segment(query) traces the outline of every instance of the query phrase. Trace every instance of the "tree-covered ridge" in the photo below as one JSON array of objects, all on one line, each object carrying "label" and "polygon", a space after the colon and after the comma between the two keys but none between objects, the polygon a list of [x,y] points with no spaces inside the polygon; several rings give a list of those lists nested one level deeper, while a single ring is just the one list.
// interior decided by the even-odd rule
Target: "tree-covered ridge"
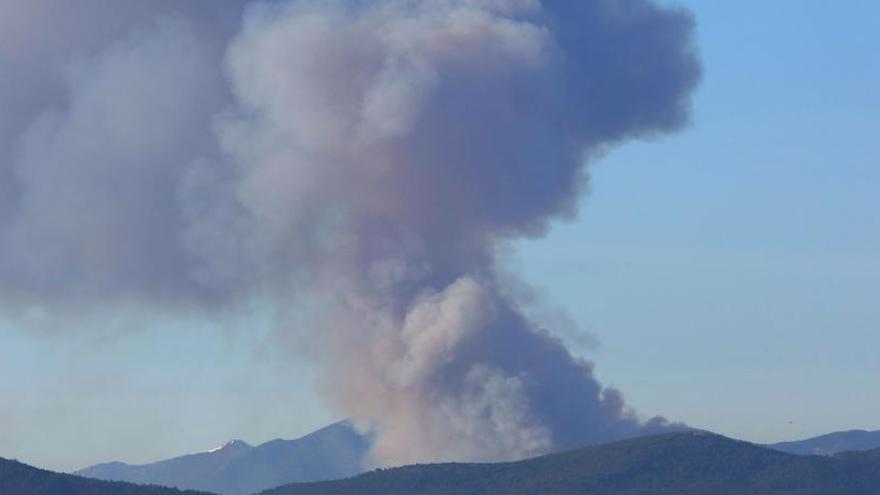
[{"label": "tree-covered ridge", "polygon": [[263,495],[495,495],[543,494],[562,495],[771,495],[880,495],[880,451],[848,454],[832,458],[795,456],[710,434],[693,432],[646,437],[513,463],[497,464],[451,464],[415,466],[375,471],[352,479],[330,482],[291,485],[268,491]]},{"label": "tree-covered ridge", "polygon": [[169,488],[154,486],[144,486],[121,482],[110,482],[84,478],[72,475],[53,472],[35,468],[16,461],[0,459],[0,495],[206,495],[202,492],[185,491]]}]

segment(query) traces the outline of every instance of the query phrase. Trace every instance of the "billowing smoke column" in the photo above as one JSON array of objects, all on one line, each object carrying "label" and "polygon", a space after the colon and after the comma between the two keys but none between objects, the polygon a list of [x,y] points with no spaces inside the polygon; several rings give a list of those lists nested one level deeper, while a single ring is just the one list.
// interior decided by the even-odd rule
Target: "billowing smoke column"
[{"label": "billowing smoke column", "polygon": [[[64,29],[47,25],[37,38],[30,32],[0,30],[0,69],[17,74],[0,91],[0,103],[11,108],[0,121],[0,301],[8,313],[23,307],[27,317],[102,311],[113,305],[135,305],[163,311],[234,307],[244,300],[268,297],[295,312],[305,293],[322,314],[306,331],[280,325],[321,368],[321,387],[331,405],[347,415],[374,418],[379,432],[375,453],[380,462],[511,459],[665,428],[663,419],[640,423],[615,390],[602,387],[593,377],[591,364],[573,357],[557,339],[530,321],[496,270],[496,252],[511,240],[542,236],[552,219],[574,216],[589,159],[619,141],[675,130],[687,122],[689,95],[700,75],[691,44],[691,17],[641,0],[430,0],[243,2],[132,2],[112,15],[90,1],[77,2],[76,16],[60,16]],[[51,22],[38,9],[72,4],[58,0],[7,0],[0,9],[0,19],[32,16],[35,22]],[[116,18],[116,30],[102,28],[101,16]]]}]

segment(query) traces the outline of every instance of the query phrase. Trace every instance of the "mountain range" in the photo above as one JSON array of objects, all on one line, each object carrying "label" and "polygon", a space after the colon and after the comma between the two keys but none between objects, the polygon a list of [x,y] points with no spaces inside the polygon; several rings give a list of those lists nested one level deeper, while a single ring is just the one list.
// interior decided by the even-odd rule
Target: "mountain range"
[{"label": "mountain range", "polygon": [[[846,453],[833,456],[798,456],[708,433],[695,431],[644,437],[540,457],[519,462],[492,464],[447,464],[419,465],[373,471],[352,478],[335,481],[290,484],[262,492],[266,495],[522,495],[530,494],[583,495],[877,495],[880,491],[880,450]],[[182,495],[178,490],[86,479],[39,470],[11,461],[0,461],[0,492],[4,495]]]},{"label": "mountain range", "polygon": [[[241,495],[250,494],[292,483],[301,483],[343,479],[361,474],[364,470],[372,441],[372,434],[359,431],[351,421],[346,420],[323,428],[296,440],[274,440],[254,447],[241,440],[233,440],[220,447],[205,452],[178,457],[145,465],[131,465],[119,462],[101,464],[80,470],[76,474],[88,478],[207,491],[223,495]],[[765,445],[761,447],[790,454],[832,456],[849,451],[863,451],[880,448],[880,432],[855,430],[833,433],[803,440]]]},{"label": "mountain range", "polygon": [[133,465],[117,462],[95,465],[76,472],[80,476],[112,481],[121,481],[207,491],[225,495],[244,495],[293,482],[304,482],[346,478],[361,473],[372,441],[370,434],[360,432],[350,420],[328,426],[296,440],[273,440],[255,447],[237,439],[210,451],[178,457],[144,465]]},{"label": "mountain range", "polygon": [[207,495],[203,493],[192,491],[181,491],[176,489],[156,486],[144,486],[122,482],[115,482],[91,479],[68,474],[51,472],[26,465],[19,462],[0,458],[0,494],[5,495]]},{"label": "mountain range", "polygon": [[805,455],[835,455],[843,452],[872,450],[880,448],[880,431],[852,430],[832,433],[799,441],[784,442],[768,445],[769,448],[794,454]]},{"label": "mountain range", "polygon": [[639,438],[511,463],[493,464],[447,464],[412,466],[371,472],[351,479],[307,484],[294,484],[267,491],[262,495],[501,495],[551,494],[556,495],[793,495],[877,495],[880,491],[880,450],[827,457],[793,455],[707,433],[694,431]]}]

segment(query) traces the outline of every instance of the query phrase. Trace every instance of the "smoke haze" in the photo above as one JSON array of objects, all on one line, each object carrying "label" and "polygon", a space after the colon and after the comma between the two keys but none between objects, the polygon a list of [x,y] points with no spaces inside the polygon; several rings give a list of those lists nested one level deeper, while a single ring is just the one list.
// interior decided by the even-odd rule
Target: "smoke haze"
[{"label": "smoke haze", "polygon": [[280,316],[298,311],[307,298],[320,313],[305,330],[280,317],[276,333],[288,339],[321,370],[321,389],[328,403],[343,415],[371,418],[380,432],[375,449],[377,463],[449,460],[506,460],[667,428],[662,417],[643,423],[625,404],[620,394],[595,380],[591,364],[575,357],[550,333],[529,320],[497,268],[497,252],[512,240],[543,235],[553,220],[574,217],[590,158],[621,141],[674,131],[687,123],[689,96],[701,73],[691,42],[693,20],[685,13],[638,0],[440,0],[213,2],[130,1],[109,11],[98,1],[5,0],[0,6],[0,67],[5,75],[0,96],[0,309],[25,321],[57,327],[73,315],[96,314],[127,304],[164,312],[225,310],[257,297],[277,301]]}]

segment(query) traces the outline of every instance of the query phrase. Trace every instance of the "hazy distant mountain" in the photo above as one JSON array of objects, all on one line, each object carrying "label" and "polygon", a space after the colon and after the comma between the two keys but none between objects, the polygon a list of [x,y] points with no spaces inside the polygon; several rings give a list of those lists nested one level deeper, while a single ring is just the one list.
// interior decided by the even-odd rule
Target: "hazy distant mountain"
[{"label": "hazy distant mountain", "polygon": [[140,486],[129,483],[103,481],[47,471],[35,468],[21,463],[0,458],[0,494],[5,495],[201,495],[197,492],[190,491],[184,492],[175,489],[152,486]]},{"label": "hazy distant mountain", "polygon": [[851,430],[849,431],[837,432],[803,440],[798,441],[784,442],[768,445],[768,447],[779,451],[802,455],[821,455],[825,456],[834,455],[844,452],[880,449],[880,431]]},{"label": "hazy distant mountain", "polygon": [[645,437],[512,463],[494,464],[446,464],[414,466],[374,471],[351,479],[307,484],[293,484],[267,491],[263,495],[533,495],[587,495],[876,495],[880,492],[880,451],[846,454],[834,457],[796,456],[707,433],[689,432]]},{"label": "hazy distant mountain", "polygon": [[209,491],[229,495],[249,494],[288,483],[327,480],[349,477],[363,472],[363,463],[371,443],[369,435],[360,433],[350,422],[344,421],[329,426],[296,440],[275,440],[253,447],[242,441],[236,440],[216,449],[144,465],[130,465],[118,462],[97,465],[78,471],[78,475],[105,480],[121,481]]}]

